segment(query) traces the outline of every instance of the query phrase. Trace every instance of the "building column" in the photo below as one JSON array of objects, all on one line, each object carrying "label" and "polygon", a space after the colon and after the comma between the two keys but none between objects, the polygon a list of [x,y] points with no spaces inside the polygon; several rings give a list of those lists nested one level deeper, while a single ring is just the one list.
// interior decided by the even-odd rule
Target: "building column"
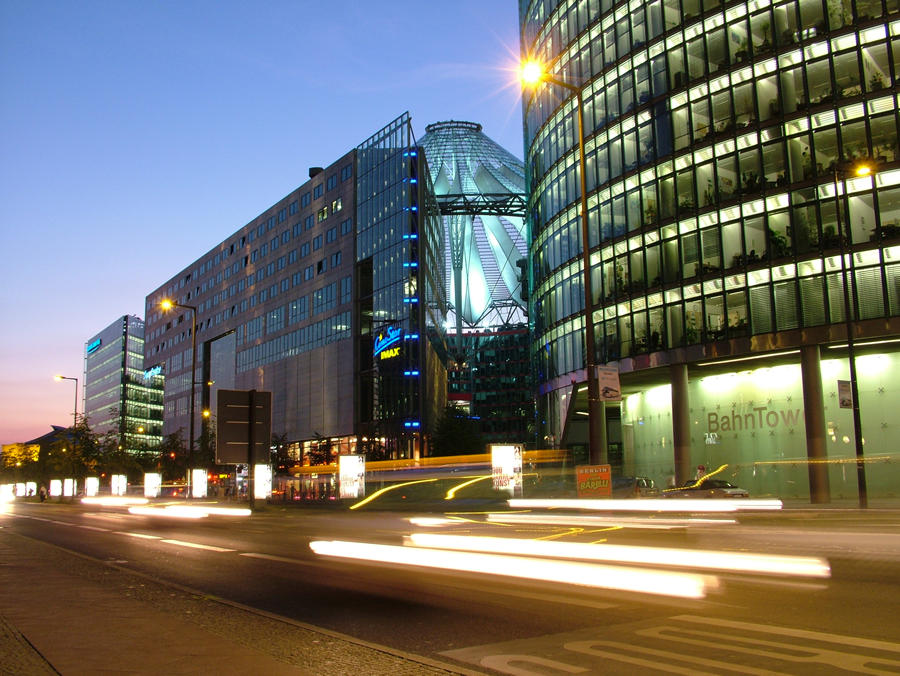
[{"label": "building column", "polygon": [[672,407],[672,414],[675,475],[676,485],[681,485],[693,477],[691,469],[690,415],[689,411],[688,374],[687,364],[670,364]]},{"label": "building column", "polygon": [[830,503],[830,490],[828,470],[825,434],[824,399],[820,363],[820,349],[818,345],[803,345],[801,349],[801,372],[807,448],[810,502],[814,504]]}]

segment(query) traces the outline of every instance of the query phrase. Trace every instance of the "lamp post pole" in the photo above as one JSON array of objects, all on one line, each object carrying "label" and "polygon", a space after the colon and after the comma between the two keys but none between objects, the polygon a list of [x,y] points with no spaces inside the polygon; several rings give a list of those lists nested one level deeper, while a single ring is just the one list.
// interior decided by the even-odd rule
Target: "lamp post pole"
[{"label": "lamp post pole", "polygon": [[600,396],[596,370],[595,351],[595,337],[592,307],[589,229],[587,194],[585,141],[583,117],[583,97],[581,88],[557,78],[541,70],[538,74],[524,77],[535,82],[542,81],[555,85],[575,94],[576,98],[577,114],[580,185],[580,216],[581,228],[584,305],[583,316],[585,343],[585,361],[588,390],[588,427],[589,463],[594,464],[605,464],[608,459],[604,419],[605,413]]},{"label": "lamp post pole", "polygon": [[191,372],[190,381],[189,428],[188,465],[186,473],[187,490],[186,498],[190,498],[192,487],[192,467],[194,444],[195,394],[196,382],[196,321],[197,309],[195,306],[184,304],[169,300],[165,300],[161,304],[164,310],[179,307],[191,310],[192,319],[191,340]]},{"label": "lamp post pole", "polygon": [[[843,203],[840,193],[840,179],[842,172],[845,177],[847,171],[843,171],[835,164],[833,176],[834,182],[838,240],[841,259],[841,270],[843,286],[844,309],[852,405],[852,415],[855,443],[859,508],[864,509],[868,506],[866,475],[865,470],[863,441],[859,403],[859,395],[855,357],[854,334],[854,323],[855,313],[858,306],[857,289],[853,272],[852,248],[849,254],[850,261],[848,266],[844,238],[842,213]],[[867,175],[872,170],[868,167],[861,165],[857,168],[856,175]],[[848,226],[848,241],[850,235]]]},{"label": "lamp post pole", "polygon": [[77,406],[78,384],[78,377],[68,377],[60,375],[57,375],[53,378],[58,381],[66,380],[70,380],[74,381],[75,387],[74,401],[73,414],[73,430],[77,423]]}]

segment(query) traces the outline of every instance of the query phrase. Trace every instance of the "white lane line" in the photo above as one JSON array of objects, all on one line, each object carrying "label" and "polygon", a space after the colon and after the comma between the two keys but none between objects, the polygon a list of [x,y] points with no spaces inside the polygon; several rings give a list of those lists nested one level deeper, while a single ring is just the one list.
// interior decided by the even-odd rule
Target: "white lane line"
[{"label": "white lane line", "polygon": [[162,539],[161,542],[174,545],[219,552],[231,552],[235,551],[234,549],[224,548],[214,546],[195,543],[171,539]]},{"label": "white lane line", "polygon": [[160,539],[158,536],[148,535],[140,533],[136,533],[123,531],[114,531],[114,533],[120,534],[136,538],[156,540]]},{"label": "white lane line", "polygon": [[300,564],[307,563],[297,559],[272,555],[248,552],[238,554],[241,556],[282,562],[296,564]]},{"label": "white lane line", "polygon": [[88,530],[103,532],[109,532],[110,529],[99,527],[87,525],[76,524],[75,523],[76,527]]}]

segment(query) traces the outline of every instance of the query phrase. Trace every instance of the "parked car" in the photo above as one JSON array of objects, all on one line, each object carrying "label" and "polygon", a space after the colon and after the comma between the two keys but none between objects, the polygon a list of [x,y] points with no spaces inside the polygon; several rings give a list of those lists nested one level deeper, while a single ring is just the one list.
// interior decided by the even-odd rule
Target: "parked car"
[{"label": "parked car", "polygon": [[674,498],[745,498],[749,497],[748,491],[732,484],[727,481],[718,479],[702,479],[688,481],[680,487],[663,492],[663,497]]},{"label": "parked car", "polygon": [[659,492],[653,480],[647,477],[623,476],[619,476],[612,479],[612,498],[652,497],[657,496]]}]

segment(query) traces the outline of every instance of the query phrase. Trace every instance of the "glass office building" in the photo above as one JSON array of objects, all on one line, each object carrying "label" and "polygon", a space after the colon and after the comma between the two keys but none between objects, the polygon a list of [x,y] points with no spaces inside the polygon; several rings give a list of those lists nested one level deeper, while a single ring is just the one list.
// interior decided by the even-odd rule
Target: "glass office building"
[{"label": "glass office building", "polygon": [[143,363],[145,321],[135,316],[123,316],[89,339],[85,346],[84,411],[92,431],[100,435],[111,433],[117,436],[120,448],[136,454],[146,452],[159,444],[162,439],[164,375],[158,370],[144,370]]},{"label": "glass office building", "polygon": [[[895,0],[810,0],[730,2],[699,0],[520,0],[523,56],[547,62],[554,77],[582,88],[584,121],[594,360],[619,367],[625,401],[610,414],[611,461],[624,473],[643,473],[660,480],[675,470],[681,480],[693,475],[692,467],[728,465],[732,476],[760,494],[853,495],[857,488],[847,463],[855,456],[851,411],[837,405],[837,380],[847,380],[847,329],[851,327],[858,360],[859,405],[867,456],[894,453],[883,432],[894,425],[884,403],[898,404],[899,389],[878,370],[896,362],[894,342],[900,335],[900,168],[897,157],[900,62],[900,4]],[[545,83],[523,95],[530,219],[533,232],[533,357],[539,370],[542,418],[547,434],[569,445],[585,444],[574,415],[584,408],[584,296],[582,282],[576,96],[555,84]],[[869,475],[877,493],[898,492],[895,461]],[[828,458],[827,471],[807,474],[806,457]],[[864,162],[871,174],[858,176],[855,169]]]},{"label": "glass office building", "polygon": [[[406,113],[327,167],[311,167],[308,181],[271,206],[147,296],[146,364],[161,368],[166,375],[165,433],[182,430],[184,440],[206,438],[204,425],[215,417],[217,389],[272,391],[272,432],[287,439],[295,458],[302,462],[360,451],[375,457],[404,457],[421,453],[435,411],[443,406],[447,378],[443,360],[443,317],[445,302],[441,273],[442,243],[422,153],[418,153]],[[164,298],[179,304],[167,313],[159,305]],[[191,411],[191,381],[197,386]]]}]

